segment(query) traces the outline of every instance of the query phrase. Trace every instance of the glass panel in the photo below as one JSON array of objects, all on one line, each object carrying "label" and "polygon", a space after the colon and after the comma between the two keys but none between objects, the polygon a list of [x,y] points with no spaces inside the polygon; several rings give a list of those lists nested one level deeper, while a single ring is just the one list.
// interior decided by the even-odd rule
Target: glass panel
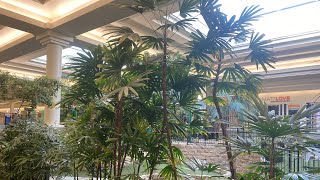
[{"label": "glass panel", "polygon": [[[233,0],[231,4],[229,0],[220,0],[222,13],[223,12],[230,16],[235,15],[239,16],[244,8],[247,6],[255,5],[259,5],[264,8],[261,13],[266,14],[261,17],[259,21],[253,23],[253,27],[255,31],[265,33],[267,38],[271,39],[314,31],[320,30],[320,21],[317,20],[316,17],[320,17],[320,1],[310,0],[281,0],[276,1],[264,0]],[[199,14],[195,14],[191,15],[199,18],[199,21],[193,23],[193,27],[192,27],[186,31],[190,32],[199,29],[203,33],[207,35],[208,29],[204,21]],[[181,19],[178,12],[172,14],[172,15]]]}]

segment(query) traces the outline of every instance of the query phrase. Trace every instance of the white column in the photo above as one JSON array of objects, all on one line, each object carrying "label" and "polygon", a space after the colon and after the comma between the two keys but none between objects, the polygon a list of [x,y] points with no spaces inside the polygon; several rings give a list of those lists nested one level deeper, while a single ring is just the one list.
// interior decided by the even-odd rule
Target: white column
[{"label": "white column", "polygon": [[[47,56],[46,73],[47,77],[51,79],[60,80],[62,75],[62,50],[69,45],[69,43],[73,41],[73,39],[71,38],[51,31],[47,31],[47,32],[37,37],[43,45],[46,45],[47,52]],[[44,113],[44,120],[45,124],[52,126],[59,126],[60,124],[60,109],[59,105],[55,105],[60,102],[61,98],[61,89],[59,89],[54,98],[53,96],[53,106],[51,107],[46,107]]]},{"label": "white column", "polygon": [[[59,80],[61,79],[62,71],[62,52],[63,48],[61,45],[52,43],[53,44],[47,44],[47,56],[46,73],[47,77],[51,79]],[[46,107],[44,113],[44,120],[45,124],[49,125],[58,126],[60,125],[60,107],[58,106],[55,106],[51,107]],[[53,105],[55,105],[60,102],[61,98],[61,89],[59,89],[55,97],[52,99]]]}]

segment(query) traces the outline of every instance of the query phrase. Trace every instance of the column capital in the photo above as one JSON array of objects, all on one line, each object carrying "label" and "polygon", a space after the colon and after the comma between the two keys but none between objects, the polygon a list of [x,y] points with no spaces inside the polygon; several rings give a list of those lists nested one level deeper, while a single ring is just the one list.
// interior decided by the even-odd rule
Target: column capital
[{"label": "column capital", "polygon": [[37,41],[38,39],[42,45],[53,44],[57,44],[65,48],[69,46],[71,42],[73,42],[74,39],[70,37],[64,35],[56,32],[54,31],[49,30],[37,36],[36,37]]}]

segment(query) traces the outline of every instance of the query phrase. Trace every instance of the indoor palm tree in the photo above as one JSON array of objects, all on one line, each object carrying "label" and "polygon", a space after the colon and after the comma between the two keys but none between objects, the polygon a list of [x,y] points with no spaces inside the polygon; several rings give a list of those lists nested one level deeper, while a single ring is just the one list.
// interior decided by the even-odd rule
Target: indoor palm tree
[{"label": "indoor palm tree", "polygon": [[115,137],[119,141],[115,145],[113,154],[115,159],[113,167],[114,169],[114,176],[118,177],[120,178],[122,170],[122,164],[125,154],[122,150],[122,142],[121,138],[123,122],[123,115],[125,104],[125,98],[129,96],[138,96],[137,90],[135,89],[145,85],[144,83],[148,78],[145,77],[151,72],[145,71],[141,71],[140,68],[145,56],[144,51],[148,49],[142,44],[135,43],[129,39],[124,39],[115,44],[106,44],[103,48],[105,55],[102,63],[98,66],[102,71],[96,75],[100,76],[97,80],[97,84],[105,95],[103,98],[110,102],[107,103],[114,103],[115,119],[114,125],[115,131]]},{"label": "indoor palm tree", "polygon": [[[97,172],[100,162],[109,166],[103,166],[114,170],[107,172],[109,177],[113,172],[113,177],[118,178],[123,175],[122,172],[125,163],[126,157],[130,156],[135,163],[137,160],[140,168],[142,162],[147,164],[147,169],[150,173],[150,179],[155,169],[159,164],[168,162],[165,160],[170,158],[170,153],[166,148],[168,144],[163,138],[161,134],[162,120],[161,73],[161,69],[153,62],[158,62],[158,58],[150,57],[144,53],[145,48],[138,48],[143,44],[135,43],[129,39],[125,39],[118,44],[111,40],[108,45],[87,51],[77,57],[73,57],[75,63],[71,62],[69,68],[74,71],[71,75],[69,79],[75,83],[65,95],[65,103],[76,102],[84,108],[78,119],[78,122],[66,126],[72,128],[67,130],[68,144],[72,145],[76,151],[73,153],[75,158],[76,167],[79,167],[77,162],[84,161],[90,174],[94,174],[93,171]],[[187,135],[187,126],[181,117],[184,112],[190,112],[200,117],[203,113],[196,108],[197,97],[204,89],[208,82],[202,75],[196,75],[190,72],[191,67],[181,63],[182,59],[178,56],[169,60],[168,67],[168,88],[171,96],[168,100],[173,105],[168,106],[170,128],[174,130],[174,135]],[[96,152],[105,153],[109,154],[110,148],[112,149],[112,158],[101,161],[97,160],[98,164],[94,163],[90,159],[96,159]],[[147,123],[143,131],[140,127],[134,128],[143,122]],[[80,99],[76,92],[78,88],[83,94]],[[139,168],[133,174],[135,177],[139,175]],[[119,99],[123,101],[122,106],[117,106]],[[141,151],[147,152],[147,156],[141,156]],[[115,127],[104,129],[101,133],[101,127]],[[170,171],[166,171],[163,175],[168,176]],[[87,158],[80,156],[82,154],[88,154]],[[194,126],[193,130],[201,128]],[[96,145],[86,145],[91,142]],[[140,152],[136,147],[142,147]],[[178,152],[174,147],[173,153]],[[119,115],[122,118],[119,124]],[[118,110],[123,111],[117,115]],[[167,169],[172,169],[170,164]],[[91,93],[94,90],[99,93]],[[145,135],[141,138],[137,135]],[[84,146],[88,148],[76,148]],[[84,153],[82,150],[89,150]],[[88,72],[88,76],[83,75]],[[85,82],[90,82],[85,86]],[[114,152],[115,147],[118,151]],[[105,56],[99,56],[100,53]],[[118,124],[114,123],[118,120]]]},{"label": "indoor palm tree", "polygon": [[[178,48],[185,49],[185,54],[186,64],[192,65],[197,73],[204,75],[212,80],[212,100],[218,113],[217,119],[221,120],[225,119],[222,114],[218,96],[220,92],[227,91],[231,93],[258,93],[257,87],[258,78],[235,62],[232,62],[235,54],[232,44],[235,42],[244,41],[249,38],[250,42],[248,47],[251,51],[245,59],[250,61],[258,67],[261,66],[266,72],[268,67],[274,67],[270,64],[275,62],[271,52],[266,49],[269,41],[263,40],[264,35],[252,32],[252,22],[258,20],[260,16],[259,13],[262,9],[257,6],[251,6],[244,9],[239,17],[233,16],[228,16],[220,10],[220,5],[217,0],[187,0],[177,1],[155,0],[134,0],[135,4],[123,5],[119,6],[129,8],[141,14],[148,22],[155,34],[139,36],[134,31],[127,27],[121,27],[114,28],[108,35],[112,34],[112,37],[140,37],[138,39],[153,48],[162,52],[161,57],[162,77],[161,81],[162,85],[163,107],[163,131],[167,133],[167,138],[169,142],[171,138],[171,132],[168,123],[168,117],[167,104],[168,100],[167,65],[168,57],[175,53],[174,50]],[[193,31],[190,36],[191,39],[186,48],[184,45],[177,47],[173,40],[178,31],[190,30],[193,22],[202,18],[208,28],[208,33],[204,34],[199,30]],[[232,178],[236,178],[235,176],[236,172],[233,164],[230,144],[226,139],[225,143],[229,161]],[[152,13],[154,17],[161,24],[156,27],[143,15],[148,13]],[[170,16],[178,11],[181,18],[176,21],[170,21]],[[225,123],[221,123],[222,134],[227,138],[228,137]],[[172,159],[173,170],[175,169],[174,160]]]},{"label": "indoor palm tree", "polygon": [[[74,71],[69,77],[75,82],[69,93],[66,93],[63,103],[72,102],[76,101],[80,103],[96,107],[103,107],[109,111],[114,111],[114,116],[109,119],[110,120],[114,119],[111,124],[114,128],[114,132],[110,131],[112,137],[118,140],[114,141],[113,154],[113,169],[114,177],[120,178],[122,169],[121,164],[123,160],[122,143],[121,139],[123,119],[123,114],[126,98],[129,96],[138,96],[137,92],[135,89],[143,85],[143,81],[148,79],[144,77],[148,74],[148,71],[143,71],[139,70],[140,64],[144,59],[144,51],[147,49],[141,44],[134,44],[130,39],[125,39],[120,43],[110,43],[82,53],[78,53],[78,57],[71,57],[72,62],[68,68]],[[80,92],[82,95],[78,96]]]},{"label": "indoor palm tree", "polygon": [[[291,116],[279,116],[275,115],[271,112],[268,112],[268,108],[267,104],[258,98],[252,97],[253,106],[256,111],[251,110],[251,111],[244,110],[243,115],[247,118],[243,121],[247,126],[249,131],[261,138],[249,139],[243,139],[239,137],[232,140],[236,153],[233,155],[236,156],[242,152],[256,153],[265,157],[270,162],[266,164],[267,178],[272,179],[276,178],[276,159],[283,154],[283,148],[292,149],[297,148],[309,151],[318,150],[311,147],[313,143],[317,142],[312,137],[312,133],[316,133],[316,130],[308,125],[308,117],[320,111],[320,105],[315,105],[308,108],[304,106],[296,113],[290,117]],[[283,177],[277,177],[278,179]]]}]

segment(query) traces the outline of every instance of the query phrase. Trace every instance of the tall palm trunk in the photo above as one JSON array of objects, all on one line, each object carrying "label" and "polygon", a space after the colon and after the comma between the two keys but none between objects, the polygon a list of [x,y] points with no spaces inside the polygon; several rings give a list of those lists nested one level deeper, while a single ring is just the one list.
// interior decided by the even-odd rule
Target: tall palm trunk
[{"label": "tall palm trunk", "polygon": [[121,139],[122,125],[123,107],[123,99],[121,96],[120,100],[117,101],[116,108],[116,136],[118,140],[118,144],[117,149],[118,147],[117,158],[117,168],[116,166],[117,172],[117,179],[120,179],[121,173],[121,168],[122,160],[121,162],[122,157],[121,146]]},{"label": "tall palm trunk", "polygon": [[168,99],[167,92],[167,60],[168,50],[167,33],[168,29],[166,28],[165,28],[163,33],[164,47],[163,51],[162,70],[162,86],[163,106],[163,123],[164,125],[162,129],[162,133],[165,129],[167,136],[168,146],[170,155],[171,167],[172,165],[174,175],[174,179],[177,180],[177,174],[176,169],[173,152],[172,147],[172,143],[171,130],[169,126],[168,117],[167,104],[168,106],[167,97]]},{"label": "tall palm trunk", "polygon": [[113,168],[113,173],[114,179],[117,175],[117,142],[114,142],[113,153],[113,166],[112,164]]},{"label": "tall palm trunk", "polygon": [[115,119],[115,130],[117,141],[114,145],[114,152],[113,150],[114,158],[114,165],[113,163],[114,169],[114,174],[115,178],[120,180],[121,174],[122,160],[121,141],[122,124],[123,110],[123,99],[122,97],[116,102]]},{"label": "tall palm trunk", "polygon": [[[232,179],[236,179],[236,170],[232,157],[231,146],[228,140],[229,137],[227,133],[227,129],[226,124],[222,122],[221,125],[222,134],[224,138],[224,145],[226,146],[227,156],[229,163],[229,168],[231,173],[231,177]],[[213,87],[213,101],[217,111],[219,120],[222,120],[223,118],[222,112],[220,107],[217,95],[217,90],[219,81],[219,77],[221,72],[221,66],[220,62],[219,62],[216,73],[216,76],[214,80]]]},{"label": "tall palm trunk", "polygon": [[270,155],[270,159],[269,172],[269,179],[274,179],[275,177],[275,152],[274,154],[275,148],[275,140],[273,137],[271,143]]}]

